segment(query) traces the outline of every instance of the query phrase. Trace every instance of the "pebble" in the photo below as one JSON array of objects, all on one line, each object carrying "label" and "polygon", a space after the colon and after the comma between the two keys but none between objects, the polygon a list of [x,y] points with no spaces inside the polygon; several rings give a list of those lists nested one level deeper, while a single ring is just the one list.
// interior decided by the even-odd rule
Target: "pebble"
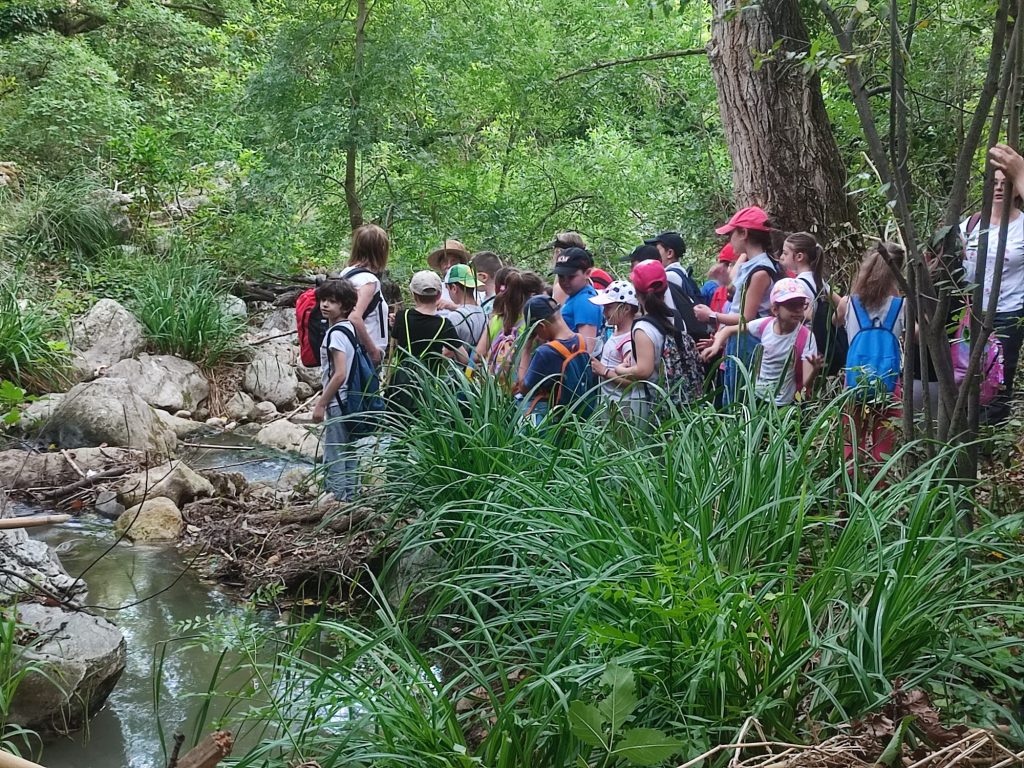
[{"label": "pebble", "polygon": [[175,412],[174,416],[178,418],[187,419],[192,420],[192,412],[189,410],[183,409]]},{"label": "pebble", "polygon": [[227,423],[226,419],[219,417],[211,417],[206,420],[205,423],[208,426],[222,429],[226,427]]}]

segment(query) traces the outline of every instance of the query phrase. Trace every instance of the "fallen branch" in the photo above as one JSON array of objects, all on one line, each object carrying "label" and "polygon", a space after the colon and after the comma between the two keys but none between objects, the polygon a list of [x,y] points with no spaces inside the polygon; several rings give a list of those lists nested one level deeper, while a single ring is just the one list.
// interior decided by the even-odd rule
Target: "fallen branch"
[{"label": "fallen branch", "polygon": [[312,402],[320,397],[320,393],[316,393],[291,411],[285,414],[273,419],[267,423],[267,425],[275,423],[282,420],[287,420],[308,406]]},{"label": "fallen branch", "polygon": [[279,338],[296,334],[297,330],[292,330],[280,333],[257,340],[251,343],[250,346],[257,346]]},{"label": "fallen branch", "polygon": [[43,766],[20,757],[4,751],[0,751],[0,768],[44,768]]},{"label": "fallen branch", "polygon": [[254,446],[228,445],[223,445],[199,443],[195,443],[183,442],[182,444],[187,447],[217,450],[248,451],[256,450]]},{"label": "fallen branch", "polygon": [[217,731],[207,737],[178,761],[177,768],[214,768],[220,761],[231,753],[233,746],[233,735],[227,731]]},{"label": "fallen branch", "polygon": [[561,82],[567,79],[583,74],[598,70],[627,64],[666,59],[693,56],[706,56],[707,52],[705,47],[677,50],[601,62],[589,65],[556,77],[554,82]]},{"label": "fallen branch", "polygon": [[82,478],[86,477],[86,475],[73,459],[67,449],[61,449],[60,452],[72,469]]},{"label": "fallen branch", "polygon": [[44,497],[55,500],[61,499],[83,488],[90,487],[102,480],[120,476],[128,472],[128,467],[115,467],[83,478],[68,485],[49,491],[42,493]]},{"label": "fallen branch", "polygon": [[58,515],[46,515],[27,517],[20,517],[0,519],[0,530],[16,529],[23,528],[45,526],[63,523],[71,519],[71,516],[66,514],[60,514]]}]

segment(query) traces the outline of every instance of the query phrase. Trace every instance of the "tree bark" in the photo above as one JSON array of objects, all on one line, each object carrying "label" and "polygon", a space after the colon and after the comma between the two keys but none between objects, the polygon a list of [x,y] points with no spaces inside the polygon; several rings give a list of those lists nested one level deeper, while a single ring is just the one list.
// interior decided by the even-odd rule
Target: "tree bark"
[{"label": "tree bark", "polygon": [[367,0],[358,0],[357,13],[354,24],[355,30],[355,38],[353,54],[353,70],[350,100],[349,130],[344,183],[345,196],[349,214],[350,228],[354,230],[363,224],[363,210],[358,192],[357,168],[359,115],[361,96],[361,90],[363,86],[363,69],[365,42],[365,32],[369,11]]},{"label": "tree bark", "polygon": [[823,102],[819,77],[805,68],[801,60],[809,48],[809,36],[796,0],[769,0],[737,10],[733,0],[712,0],[713,19],[709,58],[717,88],[720,111],[733,166],[734,186],[737,206],[758,205],[766,209],[782,229],[813,231],[826,247],[845,261],[857,258],[858,244],[854,241],[857,224],[856,209],[845,192],[845,164],[840,155]]}]

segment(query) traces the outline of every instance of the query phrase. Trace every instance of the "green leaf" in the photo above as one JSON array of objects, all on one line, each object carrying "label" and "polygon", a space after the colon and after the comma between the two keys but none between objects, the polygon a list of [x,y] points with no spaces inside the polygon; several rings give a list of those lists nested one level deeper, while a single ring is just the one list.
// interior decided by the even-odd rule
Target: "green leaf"
[{"label": "green leaf", "polygon": [[682,742],[677,739],[669,737],[659,730],[648,728],[634,728],[625,731],[623,737],[618,743],[613,751],[612,755],[626,760],[629,764],[642,766],[655,765],[664,761],[681,750],[683,746]]},{"label": "green leaf", "polygon": [[901,757],[904,740],[909,723],[914,719],[911,715],[902,719],[896,729],[891,739],[879,757],[875,764],[876,767],[893,768],[899,761]]},{"label": "green leaf", "polygon": [[606,747],[605,735],[603,730],[604,720],[597,708],[590,704],[579,701],[573,701],[569,708],[568,717],[572,733],[583,742],[592,746]]},{"label": "green leaf", "polygon": [[614,664],[609,664],[601,678],[602,683],[611,687],[611,693],[598,705],[598,709],[606,722],[610,725],[612,734],[617,734],[635,709],[638,702],[635,692],[635,678],[632,671]]},{"label": "green leaf", "polygon": [[578,768],[590,768],[589,764],[586,759],[584,759],[581,755],[577,755],[576,762]]},{"label": "green leaf", "polygon": [[855,3],[855,8],[858,13],[863,14],[868,13],[870,9],[870,5],[868,0],[857,0]]}]

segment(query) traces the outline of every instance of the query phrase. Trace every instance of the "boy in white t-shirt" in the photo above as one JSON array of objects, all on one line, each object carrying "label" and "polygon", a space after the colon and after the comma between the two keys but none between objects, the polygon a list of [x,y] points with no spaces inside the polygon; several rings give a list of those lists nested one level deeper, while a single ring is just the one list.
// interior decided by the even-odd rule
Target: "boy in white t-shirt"
[{"label": "boy in white t-shirt", "polygon": [[321,312],[329,325],[320,349],[323,391],[313,410],[313,421],[317,423],[326,422],[323,437],[323,459],[326,469],[325,490],[333,494],[336,501],[348,501],[355,495],[357,488],[357,460],[355,449],[343,418],[342,404],[347,400],[348,382],[355,357],[356,330],[348,319],[358,301],[358,291],[348,279],[336,279],[327,281],[315,290]]}]

